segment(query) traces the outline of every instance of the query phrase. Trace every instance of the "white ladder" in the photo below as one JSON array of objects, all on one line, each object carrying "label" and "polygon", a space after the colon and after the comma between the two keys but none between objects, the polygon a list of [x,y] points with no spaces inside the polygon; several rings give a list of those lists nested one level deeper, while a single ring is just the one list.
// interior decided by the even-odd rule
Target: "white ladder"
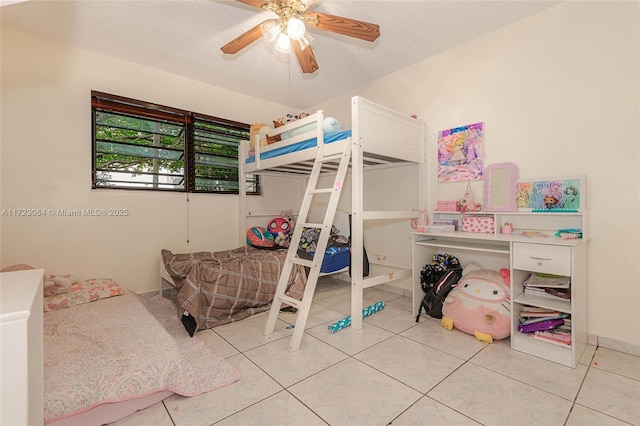
[{"label": "white ladder", "polygon": [[[323,149],[319,149],[311,172],[295,229],[291,239],[290,245],[263,334],[268,335],[274,331],[277,318],[283,303],[297,308],[297,317],[289,349],[290,352],[299,349],[321,268],[341,192],[351,157],[351,143],[346,143],[344,153],[324,156]],[[310,268],[302,300],[298,300],[285,295],[289,278],[295,264]],[[319,239],[312,260],[308,260],[297,257],[297,253],[304,228],[313,228],[320,229]],[[307,222],[309,210],[313,199],[316,194],[330,194],[323,222],[319,223],[311,223]],[[339,161],[333,186],[328,188],[317,188],[318,180],[323,167],[328,163],[335,163]]]}]

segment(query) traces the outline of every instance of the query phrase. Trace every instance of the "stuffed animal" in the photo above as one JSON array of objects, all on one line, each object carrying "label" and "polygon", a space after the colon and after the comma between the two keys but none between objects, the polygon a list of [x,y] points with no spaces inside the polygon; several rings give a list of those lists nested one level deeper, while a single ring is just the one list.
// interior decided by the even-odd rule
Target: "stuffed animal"
[{"label": "stuffed animal", "polygon": [[292,233],[295,227],[295,218],[293,210],[289,209],[284,211],[283,211],[280,216],[284,218],[288,221],[290,230],[291,234]]},{"label": "stuffed animal", "polygon": [[251,151],[255,152],[255,145],[256,141],[260,140],[260,146],[265,146],[272,143],[276,142],[280,140],[280,135],[274,136],[269,136],[268,133],[274,128],[262,123],[257,123],[250,126],[250,143]]},{"label": "stuffed animal", "polygon": [[286,210],[282,212],[280,217],[277,217],[271,220],[268,225],[269,232],[271,232],[274,237],[275,245],[280,247],[287,248],[289,247],[293,231],[295,227],[295,218],[292,210]]},{"label": "stuffed animal", "polygon": [[292,229],[289,222],[286,218],[282,217],[276,217],[269,222],[267,227],[269,232],[273,235],[275,244],[276,246],[285,247],[289,247],[290,243],[290,239],[289,235]]},{"label": "stuffed animal", "polygon": [[281,233],[285,235],[289,234],[291,231],[289,222],[286,218],[280,217],[276,217],[269,222],[268,227],[269,232],[271,232],[274,237]]},{"label": "stuffed animal", "polygon": [[464,268],[463,275],[458,284],[449,294],[445,300],[442,308],[443,316],[440,324],[446,329],[451,331],[454,327],[468,334],[474,335],[478,340],[491,343],[495,340],[504,339],[510,335],[510,300],[509,291],[510,281],[509,270],[504,268],[499,271],[485,270],[475,263],[471,262]]}]

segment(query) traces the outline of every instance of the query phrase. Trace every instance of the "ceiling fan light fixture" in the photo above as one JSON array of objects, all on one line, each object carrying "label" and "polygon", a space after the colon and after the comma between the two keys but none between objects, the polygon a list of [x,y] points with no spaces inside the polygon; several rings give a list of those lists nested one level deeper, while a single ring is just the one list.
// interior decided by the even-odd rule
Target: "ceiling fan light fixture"
[{"label": "ceiling fan light fixture", "polygon": [[318,30],[326,31],[370,42],[376,41],[380,35],[379,25],[354,19],[308,10],[315,0],[235,0],[275,14],[278,19],[269,19],[261,24],[257,24],[220,48],[224,54],[235,54],[262,37],[267,43],[269,48],[288,56],[293,50],[301,69],[304,74],[311,74],[319,69],[313,50],[310,45],[313,39],[306,31],[306,27],[312,27]]},{"label": "ceiling fan light fixture", "polygon": [[300,45],[301,50],[304,51],[312,42],[314,40],[309,33],[305,33],[298,41]]},{"label": "ceiling fan light fixture", "polygon": [[282,28],[278,20],[272,19],[264,22],[260,25],[260,29],[265,40],[270,43],[274,42],[281,33]]},{"label": "ceiling fan light fixture", "polygon": [[301,19],[294,17],[290,17],[287,23],[287,33],[289,37],[294,40],[300,40],[304,36],[306,32],[306,28],[304,23]]},{"label": "ceiling fan light fixture", "polygon": [[281,32],[274,47],[276,51],[283,53],[290,53],[291,51],[291,44],[290,39],[286,34],[282,33]]}]

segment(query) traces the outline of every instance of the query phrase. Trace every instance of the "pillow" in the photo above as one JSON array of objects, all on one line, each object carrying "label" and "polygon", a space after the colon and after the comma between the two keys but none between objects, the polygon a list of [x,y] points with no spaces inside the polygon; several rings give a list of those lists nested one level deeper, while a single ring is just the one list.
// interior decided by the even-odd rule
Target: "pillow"
[{"label": "pillow", "polygon": [[16,264],[3,268],[0,272],[10,272],[17,271],[30,270],[35,269],[35,268],[29,265],[25,264]]},{"label": "pillow", "polygon": [[78,281],[77,277],[70,274],[57,275],[53,274],[45,274],[43,288],[44,296],[54,296],[58,294],[63,294],[69,292],[72,285]]},{"label": "pillow", "polygon": [[246,241],[247,245],[258,247],[274,247],[275,243],[273,235],[265,228],[263,227],[254,226],[254,227],[248,229],[246,235]]},{"label": "pillow", "polygon": [[[334,133],[343,130],[341,125],[338,120],[332,117],[325,117],[323,124],[323,129],[325,133]],[[284,139],[315,130],[316,123],[310,123],[299,128],[289,131],[281,133],[281,138]]]},{"label": "pillow", "polygon": [[69,307],[86,303],[101,299],[117,296],[124,294],[124,290],[116,283],[108,279],[98,279],[94,278],[86,281],[78,281],[71,285],[67,293],[52,295],[44,298],[44,313],[58,309]]}]

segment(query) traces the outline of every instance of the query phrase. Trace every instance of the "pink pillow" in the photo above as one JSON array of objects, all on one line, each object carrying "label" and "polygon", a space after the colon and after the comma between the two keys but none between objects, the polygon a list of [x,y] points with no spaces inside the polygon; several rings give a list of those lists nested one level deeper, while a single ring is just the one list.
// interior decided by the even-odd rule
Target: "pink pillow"
[{"label": "pink pillow", "polygon": [[54,310],[73,306],[115,296],[121,295],[125,292],[118,284],[108,279],[93,279],[77,282],[72,285],[67,293],[44,297],[44,312],[48,312]]}]

